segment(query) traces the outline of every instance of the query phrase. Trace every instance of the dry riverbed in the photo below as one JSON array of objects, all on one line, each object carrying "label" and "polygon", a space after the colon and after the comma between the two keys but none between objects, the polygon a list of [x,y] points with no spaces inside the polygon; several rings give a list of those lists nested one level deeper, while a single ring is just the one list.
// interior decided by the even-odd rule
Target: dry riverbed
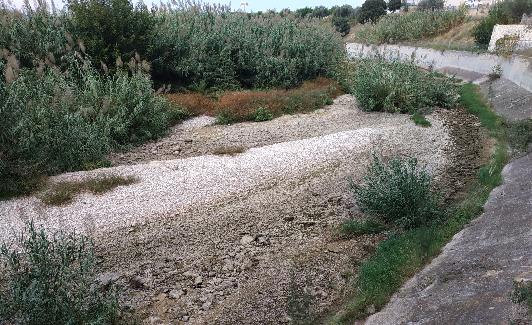
[{"label": "dry riverbed", "polygon": [[115,167],[55,176],[52,181],[76,180],[108,174],[137,177],[138,182],[101,195],[81,194],[70,204],[58,207],[46,206],[35,196],[0,202],[1,225],[0,238],[8,241],[30,218],[50,229],[73,230],[91,235],[95,240],[99,258],[100,282],[117,282],[124,290],[120,299],[146,324],[177,324],[183,322],[199,324],[254,324],[279,323],[321,315],[350,294],[358,265],[385,235],[376,235],[345,239],[338,236],[337,227],[342,221],[358,215],[349,192],[349,180],[359,181],[374,151],[386,157],[400,155],[417,157],[435,176],[438,184],[449,196],[459,193],[486,153],[479,152],[483,138],[476,119],[460,111],[437,111],[429,116],[432,128],[417,127],[406,115],[361,112],[352,96],[345,95],[336,99],[334,104],[309,114],[285,116],[264,123],[245,123],[229,126],[212,125],[209,118],[197,118],[175,127],[165,139],[110,157]]}]

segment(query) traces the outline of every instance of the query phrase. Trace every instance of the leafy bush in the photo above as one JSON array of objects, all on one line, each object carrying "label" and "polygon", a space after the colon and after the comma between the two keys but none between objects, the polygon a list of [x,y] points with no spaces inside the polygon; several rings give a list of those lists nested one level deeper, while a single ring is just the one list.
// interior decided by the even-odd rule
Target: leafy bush
[{"label": "leafy bush", "polygon": [[438,73],[421,71],[413,62],[402,62],[398,60],[387,60],[381,57],[360,59],[355,62],[352,68],[356,71],[347,77],[345,83],[346,89],[356,96],[363,110],[409,113],[414,113],[422,109],[436,107],[451,108],[456,106],[458,102],[458,86],[454,79],[448,78]]},{"label": "leafy bush", "polygon": [[33,224],[28,224],[27,235],[19,237],[16,243],[16,247],[11,248],[4,244],[0,248],[0,258],[3,284],[0,288],[0,318],[10,324],[25,324],[29,325],[52,324],[110,324],[117,318],[118,310],[118,303],[114,290],[102,291],[94,283],[94,272],[95,260],[92,243],[88,238],[60,233],[49,236],[42,230],[37,230]]},{"label": "leafy bush", "polygon": [[267,109],[263,107],[259,107],[255,112],[254,116],[255,118],[253,119],[257,122],[267,121],[272,119],[273,118],[273,114]]},{"label": "leafy bush", "polygon": [[296,86],[307,80],[330,73],[335,65],[341,60],[344,50],[339,37],[332,29],[313,20],[300,20],[290,16],[284,17],[265,15],[249,15],[211,10],[201,10],[195,7],[157,11],[156,18],[157,22],[151,52],[153,75],[157,80],[165,80],[183,86],[193,86],[205,88],[222,88],[227,89],[243,87],[247,88],[290,87]]},{"label": "leafy bush", "polygon": [[118,56],[128,60],[134,56],[136,52],[142,57],[146,56],[154,23],[153,17],[144,4],[140,1],[135,8],[130,0],[66,0],[69,14],[70,31],[76,39],[81,39],[93,61],[97,63],[103,62],[108,66],[113,66]]},{"label": "leafy bush", "polygon": [[140,72],[135,72],[130,76],[125,72],[120,72],[112,76],[100,76],[91,68],[78,65],[77,71],[67,70],[62,74],[56,67],[44,68],[40,71],[25,69],[20,70],[0,62],[0,71],[13,71],[17,74],[10,81],[0,77],[0,160],[0,192],[2,196],[24,193],[31,189],[33,184],[26,182],[39,176],[91,167],[100,165],[106,154],[112,149],[152,139],[163,134],[175,113],[170,114],[169,104],[163,99],[154,95],[149,78]]},{"label": "leafy bush", "polygon": [[366,23],[370,22],[375,23],[381,17],[386,15],[386,11],[387,7],[385,0],[366,0],[362,5],[358,13],[358,21],[361,23]]},{"label": "leafy bush", "polygon": [[460,24],[465,20],[467,12],[463,9],[461,10],[443,11],[418,11],[403,13],[389,14],[378,20],[376,24],[366,24],[357,32],[357,39],[363,42],[370,43],[394,43],[402,41],[412,41],[442,34]]},{"label": "leafy bush", "polygon": [[349,24],[348,18],[342,17],[333,17],[332,23],[335,28],[335,30],[341,34],[343,36],[347,35],[350,31],[351,27]]},{"label": "leafy bush", "polygon": [[486,48],[490,41],[493,29],[496,24],[518,24],[524,14],[532,14],[532,0],[506,0],[504,1],[498,2],[490,8],[488,15],[482,19],[480,23],[476,26],[473,32],[473,35],[477,44]]},{"label": "leafy bush", "polygon": [[400,0],[389,0],[387,6],[390,11],[394,12],[398,10],[402,7],[402,1]]},{"label": "leafy bush", "polygon": [[490,15],[484,18],[474,27],[473,32],[473,37],[475,38],[475,42],[480,46],[487,47],[490,41],[494,26],[497,24],[497,19]]},{"label": "leafy bush", "polygon": [[418,227],[429,223],[439,215],[438,196],[431,188],[432,184],[431,176],[423,169],[419,168],[416,160],[412,158],[404,160],[400,159],[392,159],[387,164],[374,154],[372,163],[363,179],[364,183],[360,185],[353,184],[352,187],[358,207],[369,216],[379,218],[389,223],[406,229]]}]

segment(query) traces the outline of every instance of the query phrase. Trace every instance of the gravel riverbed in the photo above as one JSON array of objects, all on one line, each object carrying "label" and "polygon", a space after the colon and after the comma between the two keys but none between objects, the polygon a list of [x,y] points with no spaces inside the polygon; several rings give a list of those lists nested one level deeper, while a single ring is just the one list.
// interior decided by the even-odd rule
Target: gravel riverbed
[{"label": "gravel riverbed", "polygon": [[[374,151],[386,157],[400,155],[417,157],[443,185],[455,158],[448,150],[454,147],[453,133],[445,120],[449,112],[437,111],[428,117],[433,126],[429,128],[417,127],[406,115],[361,112],[352,96],[345,95],[336,99],[334,104],[309,114],[285,116],[264,123],[244,123],[228,126],[211,125],[213,119],[202,117],[175,127],[165,139],[110,157],[116,167],[64,174],[51,178],[52,183],[110,174],[137,177],[139,182],[120,187],[102,195],[80,194],[69,204],[59,207],[45,206],[36,195],[0,202],[0,213],[3,219],[0,229],[0,240],[9,240],[30,218],[49,229],[73,230],[93,236],[97,247],[102,281],[114,281],[126,289],[120,299],[137,311],[142,320],[148,324],[205,323],[228,324],[254,324],[277,323],[323,313],[350,292],[357,265],[383,237],[376,235],[347,239],[339,238],[336,229],[342,221],[357,215],[349,190],[349,180],[359,181]],[[309,301],[309,315],[298,315],[296,301]],[[213,155],[225,147],[240,147],[242,152],[231,155]],[[471,137],[479,137],[473,127]]]}]

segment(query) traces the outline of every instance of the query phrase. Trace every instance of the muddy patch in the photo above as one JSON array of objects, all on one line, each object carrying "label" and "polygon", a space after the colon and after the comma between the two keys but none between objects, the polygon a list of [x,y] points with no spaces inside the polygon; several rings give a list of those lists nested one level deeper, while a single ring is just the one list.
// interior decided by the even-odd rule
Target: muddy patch
[{"label": "muddy patch", "polygon": [[440,189],[444,193],[444,197],[447,202],[459,201],[463,196],[468,188],[476,178],[479,168],[487,162],[491,155],[491,141],[488,134],[481,126],[480,122],[477,117],[460,108],[460,109],[442,111],[442,117],[446,126],[448,127],[452,142],[446,149],[446,154],[450,162],[445,169],[444,176],[440,182]]}]

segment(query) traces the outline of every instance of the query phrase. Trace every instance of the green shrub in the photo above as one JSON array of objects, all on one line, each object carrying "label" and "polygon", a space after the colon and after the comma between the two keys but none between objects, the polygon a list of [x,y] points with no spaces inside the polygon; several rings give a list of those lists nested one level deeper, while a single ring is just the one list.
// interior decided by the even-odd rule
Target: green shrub
[{"label": "green shrub", "polygon": [[363,42],[370,43],[394,43],[404,41],[413,41],[442,34],[454,27],[461,24],[465,20],[467,13],[464,9],[459,10],[445,11],[416,11],[405,13],[388,14],[380,19],[374,24],[365,24],[357,33],[357,39]]},{"label": "green shrub", "polygon": [[33,67],[44,64],[53,64],[58,66],[62,66],[62,57],[66,52],[67,48],[79,50],[79,46],[74,41],[68,32],[65,16],[61,13],[55,15],[50,13],[46,8],[40,6],[35,9],[26,6],[23,13],[15,12],[8,9],[5,2],[0,1],[0,57],[2,50],[8,50],[17,58],[20,68],[27,67]]},{"label": "green shrub", "polygon": [[113,289],[102,291],[94,283],[94,272],[95,260],[92,243],[88,238],[60,233],[50,236],[42,230],[37,230],[34,225],[30,223],[25,235],[17,239],[16,247],[11,248],[4,244],[0,249],[0,258],[3,284],[0,288],[0,318],[10,324],[25,324],[29,325],[52,324],[109,324],[116,320],[118,312],[118,304],[116,295]]},{"label": "green shrub", "polygon": [[387,60],[381,57],[356,60],[353,67],[354,73],[348,74],[344,82],[349,92],[355,95],[363,110],[371,111],[384,111],[389,112],[414,113],[422,109],[436,107],[451,108],[457,105],[459,96],[458,91],[459,87],[455,81],[438,73],[421,71],[413,62],[402,62],[398,60]]},{"label": "green shrub", "polygon": [[255,112],[254,115],[254,119],[256,122],[269,121],[269,120],[273,119],[273,114],[267,109],[263,107],[259,107]]},{"label": "green shrub", "polygon": [[442,10],[444,7],[444,0],[423,0],[419,2],[418,7],[419,10],[429,10],[433,11],[438,10]]},{"label": "green shrub", "polygon": [[247,88],[292,87],[300,84],[305,80],[329,74],[342,57],[344,50],[339,37],[331,27],[319,23],[319,20],[310,19],[300,20],[291,16],[283,17],[267,15],[245,15],[240,13],[220,12],[192,7],[157,12],[155,17],[157,21],[151,48],[152,74],[156,80],[165,80],[183,86],[203,85],[207,88],[229,89],[242,87]]},{"label": "green shrub", "polygon": [[528,315],[532,316],[532,281],[520,280],[522,281],[514,281],[513,286],[513,290],[511,296],[512,302],[518,304],[524,305],[527,309]]},{"label": "green shrub", "polygon": [[380,218],[386,222],[406,229],[418,227],[432,222],[439,215],[438,196],[431,188],[432,184],[432,178],[425,170],[418,167],[417,160],[412,158],[407,160],[393,159],[385,163],[375,155],[373,161],[364,177],[362,185],[352,184],[353,190],[358,207],[365,213],[371,217]]},{"label": "green shrub", "polygon": [[223,110],[218,113],[216,117],[216,122],[217,124],[226,125],[233,124],[237,120],[235,116],[228,110]]},{"label": "green shrub", "polygon": [[[45,68],[41,71],[25,69],[16,70],[17,77],[12,80],[0,79],[0,161],[0,196],[5,196],[24,193],[31,189],[32,184],[27,181],[41,176],[82,169],[100,165],[110,150],[156,138],[165,132],[171,118],[176,118],[165,99],[154,95],[149,77],[139,72],[132,73],[120,72],[112,76],[101,76],[89,67],[78,66],[75,78],[69,69],[62,73],[56,68]],[[0,61],[0,71],[4,72],[8,68]]]},{"label": "green shrub", "polygon": [[135,8],[130,0],[66,0],[69,15],[70,31],[76,39],[81,39],[86,47],[87,52],[95,63],[103,62],[109,67],[114,66],[118,55],[127,61],[137,53],[142,57],[146,56],[154,23],[154,19],[144,3],[139,2]]},{"label": "green shrub", "polygon": [[[81,101],[86,100],[88,104],[84,112],[89,119],[103,124],[104,129],[108,130],[110,138],[116,146],[135,144],[154,139],[165,133],[169,123],[170,109],[168,102],[164,98],[153,95],[152,83],[148,76],[137,71],[131,75],[126,72],[119,72],[111,77],[101,77],[94,75],[89,85],[85,85],[80,91]],[[176,118],[173,112],[171,118]]]},{"label": "green shrub", "polygon": [[430,127],[431,125],[431,123],[426,119],[424,115],[421,114],[416,112],[411,117],[411,118],[416,125],[419,125],[423,127]]},{"label": "green shrub", "polygon": [[508,131],[508,140],[510,147],[518,153],[522,153],[527,152],[529,146],[532,142],[532,119],[528,119],[526,120],[508,123],[507,127]]},{"label": "green shrub", "polygon": [[487,47],[490,41],[494,26],[497,24],[497,19],[489,15],[483,19],[474,27],[473,32],[473,37],[475,38],[475,42],[480,46]]},{"label": "green shrub", "polygon": [[335,30],[341,34],[343,36],[349,34],[351,27],[349,23],[348,18],[342,17],[333,17],[332,23],[335,28]]},{"label": "green shrub", "polygon": [[381,17],[386,15],[386,11],[387,7],[385,0],[366,0],[362,5],[360,9],[357,14],[358,16],[358,21],[361,23],[374,23],[378,21]]}]

